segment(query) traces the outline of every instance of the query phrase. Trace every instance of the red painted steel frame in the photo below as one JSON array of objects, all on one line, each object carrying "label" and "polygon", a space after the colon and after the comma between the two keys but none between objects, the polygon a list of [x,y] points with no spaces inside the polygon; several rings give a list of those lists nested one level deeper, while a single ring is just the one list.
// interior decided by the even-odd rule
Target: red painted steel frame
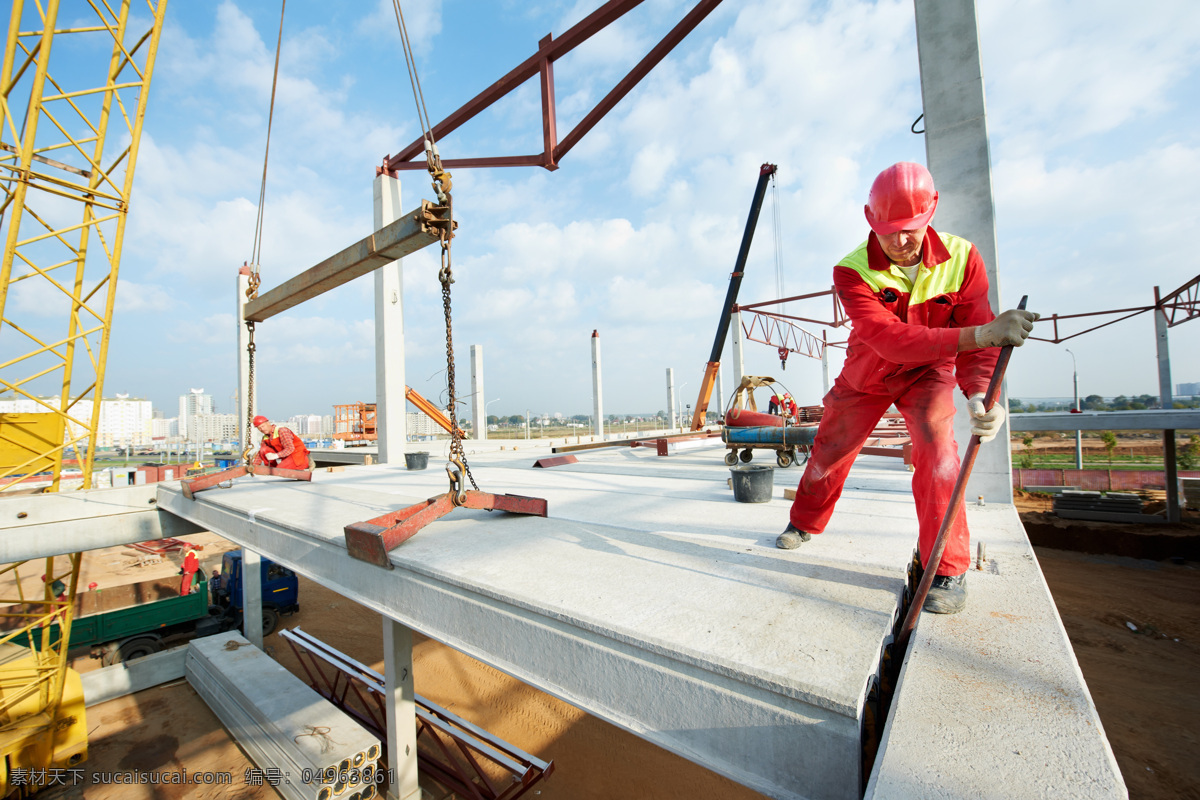
[{"label": "red painted steel frame", "polygon": [[[418,695],[415,699],[418,741],[434,746],[418,748],[419,769],[459,795],[480,800],[515,800],[553,771],[553,763],[538,759]],[[315,691],[358,722],[384,745],[383,762],[387,751],[386,693],[384,676],[297,628],[280,632],[280,636],[288,642]],[[508,779],[493,782],[480,767],[481,758],[508,773]]]},{"label": "red painted steel frame", "polygon": [[[374,519],[345,526],[344,531],[348,552],[352,557],[391,569],[388,553],[421,530],[425,526],[455,509],[449,492]],[[509,494],[497,495],[480,491],[466,490],[462,507],[485,510],[499,510],[528,515],[547,516],[547,500]]]},{"label": "red painted steel frame", "polygon": [[[440,140],[535,75],[540,75],[544,152],[536,155],[456,159],[445,159],[442,163],[446,169],[475,167],[540,166],[552,171],[558,169],[558,162],[683,39],[710,13],[720,4],[721,0],[701,0],[561,141],[557,141],[553,62],[566,54],[640,4],[644,0],[610,0],[567,31],[557,41],[549,34],[540,41],[538,51],[474,98],[432,128],[434,140]],[[412,160],[424,152],[424,140],[419,138],[394,156],[386,156],[377,172],[393,174],[398,170],[427,168],[426,162]]]},{"label": "red painted steel frame", "polygon": [[270,476],[306,481],[312,481],[312,471],[292,470],[255,465],[251,467],[240,466],[194,478],[181,480],[182,493],[189,499],[194,499],[194,494],[247,474]]}]

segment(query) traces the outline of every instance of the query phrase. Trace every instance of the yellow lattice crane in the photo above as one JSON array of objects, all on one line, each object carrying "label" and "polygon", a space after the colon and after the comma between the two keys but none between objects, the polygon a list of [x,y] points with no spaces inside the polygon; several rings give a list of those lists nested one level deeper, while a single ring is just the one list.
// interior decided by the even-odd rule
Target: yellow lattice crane
[{"label": "yellow lattice crane", "polygon": [[[0,414],[0,491],[20,491],[39,475],[52,492],[75,486],[63,484],[64,453],[73,449],[79,465],[79,487],[90,487],[122,245],[146,103],[167,1],[156,0],[12,0],[0,84],[0,183],[4,193],[0,213],[3,260],[0,264],[0,393],[15,401],[13,412]],[[78,675],[65,666],[81,553],[0,567],[0,796],[30,793],[56,771],[69,768],[86,757],[86,727]]]}]

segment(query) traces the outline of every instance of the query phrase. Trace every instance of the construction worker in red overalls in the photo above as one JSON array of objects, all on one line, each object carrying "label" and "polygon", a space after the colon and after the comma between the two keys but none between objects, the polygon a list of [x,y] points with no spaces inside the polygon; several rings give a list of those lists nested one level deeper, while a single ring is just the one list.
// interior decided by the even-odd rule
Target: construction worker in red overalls
[{"label": "construction worker in red overalls", "polygon": [[[955,384],[966,394],[973,432],[987,443],[1001,428],[1005,412],[999,404],[985,411],[983,400],[1002,345],[1022,346],[1039,315],[1015,308],[994,316],[989,304],[987,270],[975,245],[961,238],[934,230],[930,225],[939,198],[929,171],[917,163],[901,162],[881,172],[874,182],[864,211],[871,230],[866,241],[839,262],[832,271],[837,295],[853,326],[842,371],[823,400],[824,414],[784,532],[777,539],[778,548],[793,549],[825,530],[856,455],[884,413],[894,404],[903,416],[913,445],[913,490],[919,525],[919,549],[922,566],[928,562],[959,471],[958,451],[952,428]],[[966,604],[965,574],[971,559],[965,512],[960,508],[950,527],[946,547],[923,609],[937,613],[958,613]]]},{"label": "construction worker in red overalls", "polygon": [[192,585],[200,565],[197,557],[193,551],[189,549],[186,554],[180,572],[183,576],[181,582],[180,595],[186,595],[192,592]]},{"label": "construction worker in red overalls", "polygon": [[265,416],[260,415],[253,418],[253,423],[262,435],[259,452],[253,463],[279,468],[303,471],[311,470],[312,466],[309,452],[300,437],[284,426],[272,424]]}]

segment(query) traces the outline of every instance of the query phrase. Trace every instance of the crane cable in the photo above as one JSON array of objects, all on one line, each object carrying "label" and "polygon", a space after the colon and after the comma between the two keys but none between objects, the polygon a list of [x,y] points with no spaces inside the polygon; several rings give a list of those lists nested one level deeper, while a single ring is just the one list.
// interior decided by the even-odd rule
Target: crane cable
[{"label": "crane cable", "polygon": [[446,333],[448,399],[447,414],[450,421],[451,435],[449,463],[446,467],[450,483],[450,496],[454,505],[461,505],[466,498],[462,480],[465,475],[475,490],[479,488],[470,470],[462,444],[462,432],[456,421],[456,391],[451,309],[451,284],[455,283],[452,275],[451,246],[454,226],[451,173],[444,171],[421,88],[413,51],[407,31],[400,0],[392,0],[423,138],[427,165],[434,193],[446,211],[445,218],[439,217],[436,223],[441,247],[441,267],[438,274],[442,294]]},{"label": "crane cable", "polygon": [[[785,286],[783,268],[783,255],[782,234],[781,211],[777,183],[777,173],[772,173],[771,178],[772,218],[773,250],[774,254],[777,298],[784,298]],[[778,309],[782,312],[784,304],[780,303]]]},{"label": "crane cable", "polygon": [[[278,80],[284,16],[286,8],[286,0],[282,0],[280,21],[274,65],[272,86],[270,100],[263,170],[257,213],[250,267],[249,285],[246,291],[246,299],[251,300],[257,298],[260,281],[259,267],[260,263],[270,141]],[[248,358],[246,398],[247,402],[246,433],[244,440],[243,460],[248,467],[251,463],[252,439],[254,410],[255,366],[256,345],[254,340],[255,322],[247,320],[248,339],[247,348]]]}]

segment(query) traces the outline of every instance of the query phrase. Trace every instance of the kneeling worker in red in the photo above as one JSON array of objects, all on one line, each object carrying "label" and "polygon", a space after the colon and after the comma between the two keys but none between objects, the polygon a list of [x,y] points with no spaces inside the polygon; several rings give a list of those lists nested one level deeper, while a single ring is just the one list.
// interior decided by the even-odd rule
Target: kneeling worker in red
[{"label": "kneeling worker in red", "polygon": [[[951,497],[960,465],[953,430],[955,384],[967,395],[973,433],[990,442],[1002,426],[1005,411],[998,405],[986,412],[983,399],[1002,345],[1022,346],[1039,315],[1015,308],[995,316],[989,307],[986,268],[976,246],[960,237],[936,231],[929,225],[939,200],[929,171],[918,163],[900,162],[883,171],[873,182],[865,212],[871,230],[865,242],[834,266],[834,281],[839,300],[853,324],[843,369],[823,401],[824,410],[812,452],[799,485],[786,530],[777,539],[778,548],[793,549],[825,530],[856,455],[884,413],[894,404],[904,417],[913,447],[913,490],[919,525],[919,548],[922,565],[926,564]],[[961,509],[950,527],[947,544],[924,608],[935,613],[957,613],[966,603],[965,574],[970,562],[970,546],[965,514]]]},{"label": "kneeling worker in red", "polygon": [[313,468],[308,450],[303,441],[288,428],[271,423],[266,417],[260,415],[253,418],[253,424],[263,436],[258,454],[253,462],[257,465],[266,465],[276,468],[305,471]]}]

